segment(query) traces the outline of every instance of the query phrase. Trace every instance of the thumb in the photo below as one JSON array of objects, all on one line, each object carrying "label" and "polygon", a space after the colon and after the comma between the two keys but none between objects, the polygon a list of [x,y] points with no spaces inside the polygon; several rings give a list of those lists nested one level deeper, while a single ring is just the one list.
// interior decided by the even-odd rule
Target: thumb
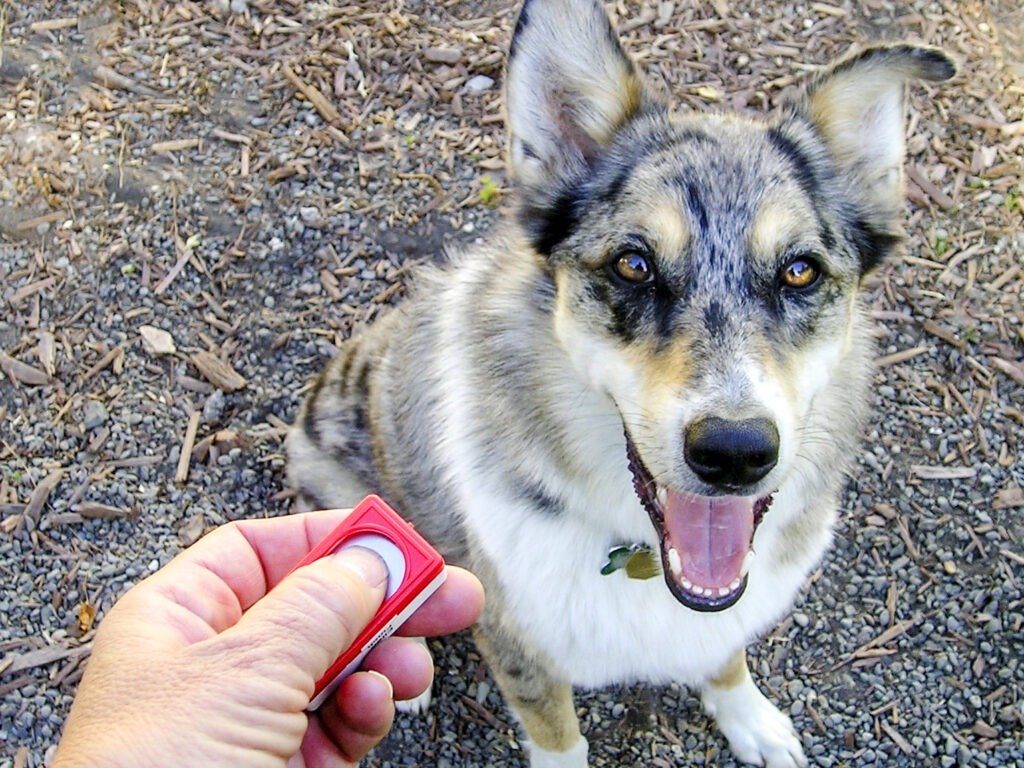
[{"label": "thumb", "polygon": [[352,547],[295,570],[250,608],[229,633],[254,649],[277,676],[298,672],[302,679],[286,681],[305,687],[323,676],[332,663],[351,645],[382,603],[386,590],[388,574],[384,561],[375,553],[362,547]]}]

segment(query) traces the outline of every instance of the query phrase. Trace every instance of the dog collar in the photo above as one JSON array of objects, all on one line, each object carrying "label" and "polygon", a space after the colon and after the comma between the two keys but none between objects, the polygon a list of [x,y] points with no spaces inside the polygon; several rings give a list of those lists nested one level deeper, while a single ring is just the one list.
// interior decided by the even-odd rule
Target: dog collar
[{"label": "dog collar", "polygon": [[629,578],[642,580],[653,578],[661,573],[660,565],[652,548],[646,545],[637,543],[629,545],[617,545],[610,548],[608,552],[608,560],[601,569],[601,575],[609,575],[620,570],[624,570]]}]

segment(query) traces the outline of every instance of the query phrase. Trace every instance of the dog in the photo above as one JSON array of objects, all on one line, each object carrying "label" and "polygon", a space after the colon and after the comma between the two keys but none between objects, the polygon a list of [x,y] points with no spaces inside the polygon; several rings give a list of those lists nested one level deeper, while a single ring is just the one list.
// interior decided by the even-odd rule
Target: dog
[{"label": "dog", "polygon": [[859,288],[900,242],[905,87],[911,80],[944,81],[956,73],[953,61],[940,50],[904,44],[871,47],[847,57],[810,79],[799,96],[763,121],[724,113],[677,116],[645,85],[597,0],[526,0],[511,39],[505,81],[510,170],[519,194],[518,211],[488,241],[418,273],[411,297],[342,347],[309,390],[288,440],[290,478],[308,507],[354,505],[367,491],[381,494],[451,561],[472,569],[484,582],[488,603],[473,634],[504,696],[522,724],[533,768],[586,766],[588,748],[573,707],[572,686],[678,682],[699,688],[703,702],[741,761],[778,768],[807,764],[791,721],[758,690],[747,668],[744,648],[781,618],[828,547],[846,471],[850,469],[866,414],[873,354]]}]

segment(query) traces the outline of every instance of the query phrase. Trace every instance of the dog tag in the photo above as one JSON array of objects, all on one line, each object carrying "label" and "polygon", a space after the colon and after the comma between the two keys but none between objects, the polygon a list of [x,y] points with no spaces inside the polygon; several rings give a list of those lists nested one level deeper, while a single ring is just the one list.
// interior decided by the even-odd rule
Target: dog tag
[{"label": "dog tag", "polygon": [[634,579],[647,579],[652,578],[660,574],[660,567],[653,551],[645,545],[636,544],[629,546],[621,546],[610,548],[608,555],[608,561],[601,569],[602,575],[609,575],[619,570],[625,569],[627,577]]},{"label": "dog tag", "polygon": [[628,558],[625,568],[628,577],[632,579],[638,579],[643,580],[653,578],[661,574],[661,572],[658,561],[653,552],[646,548],[635,552]]}]

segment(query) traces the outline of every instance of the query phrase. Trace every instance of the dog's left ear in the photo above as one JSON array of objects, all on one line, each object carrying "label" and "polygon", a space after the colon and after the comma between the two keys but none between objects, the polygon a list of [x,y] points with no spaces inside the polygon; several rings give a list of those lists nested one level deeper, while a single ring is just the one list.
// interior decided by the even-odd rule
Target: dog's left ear
[{"label": "dog's left ear", "polygon": [[865,272],[873,268],[898,237],[898,225],[903,193],[903,173],[906,85],[910,80],[944,81],[954,76],[957,67],[947,54],[934,48],[903,44],[872,47],[840,61],[809,84],[799,107],[823,138],[839,174],[846,198],[857,206],[857,216],[863,229],[862,254]]},{"label": "dog's left ear", "polygon": [[506,78],[506,105],[509,134],[511,170],[530,195],[549,193],[584,176],[613,138],[617,129],[639,110],[646,96],[635,66],[622,49],[608,17],[598,0],[524,0],[510,47]]}]

